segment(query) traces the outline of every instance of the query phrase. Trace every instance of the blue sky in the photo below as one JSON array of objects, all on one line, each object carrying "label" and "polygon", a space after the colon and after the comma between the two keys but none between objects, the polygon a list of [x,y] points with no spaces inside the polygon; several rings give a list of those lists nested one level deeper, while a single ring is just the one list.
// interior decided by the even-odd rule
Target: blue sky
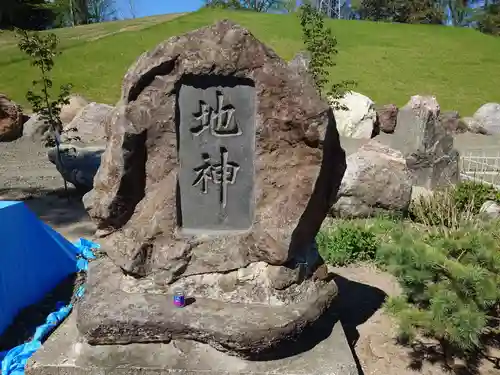
[{"label": "blue sky", "polygon": [[[141,17],[160,14],[194,11],[200,8],[204,4],[203,0],[133,0],[136,10],[136,16]],[[128,0],[115,0],[116,6],[119,12],[120,18],[128,18],[132,15],[129,10]]]},{"label": "blue sky", "polygon": [[[195,11],[205,4],[203,0],[132,0],[135,5],[136,13],[136,17],[142,17],[154,15],[163,14]],[[130,18],[131,14],[129,8],[129,0],[115,0],[116,7],[118,11],[119,18]],[[484,0],[477,0],[476,5],[482,5]],[[299,0],[296,2],[300,4]]]}]

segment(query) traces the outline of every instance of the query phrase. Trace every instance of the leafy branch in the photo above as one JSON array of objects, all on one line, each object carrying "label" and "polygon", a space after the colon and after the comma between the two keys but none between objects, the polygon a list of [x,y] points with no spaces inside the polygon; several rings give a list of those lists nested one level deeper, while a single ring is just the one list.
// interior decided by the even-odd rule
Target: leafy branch
[{"label": "leafy branch", "polygon": [[[47,139],[47,146],[57,146],[58,163],[62,164],[59,149],[59,136],[62,131],[62,123],[60,116],[62,106],[69,103],[69,96],[71,88],[70,84],[62,85],[55,99],[52,98],[53,81],[50,77],[50,73],[54,66],[54,58],[61,53],[57,52],[58,38],[53,32],[43,36],[36,32],[30,32],[18,29],[16,31],[19,38],[18,46],[21,51],[28,55],[31,65],[39,69],[40,79],[32,81],[33,87],[41,87],[38,92],[31,90],[27,92],[26,97],[32,107],[34,112],[39,115],[44,124],[49,126],[50,134],[52,136]],[[64,179],[65,189],[67,192],[67,183]]]},{"label": "leafy branch", "polygon": [[331,102],[335,110],[347,110],[348,108],[344,105],[340,104],[339,99],[343,98],[357,83],[348,79],[337,83],[333,83],[330,87],[324,88],[330,82],[330,74],[329,70],[336,65],[334,58],[338,53],[336,37],[332,34],[332,30],[324,25],[324,15],[308,3],[304,3],[300,8],[300,23],[302,28],[304,45],[310,54],[309,72],[313,79],[318,92],[321,97],[326,90],[326,95]]}]

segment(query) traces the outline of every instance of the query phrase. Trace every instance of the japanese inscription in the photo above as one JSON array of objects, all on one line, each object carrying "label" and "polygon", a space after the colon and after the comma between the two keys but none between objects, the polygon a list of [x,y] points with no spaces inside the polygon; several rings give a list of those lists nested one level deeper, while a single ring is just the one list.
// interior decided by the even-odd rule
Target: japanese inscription
[{"label": "japanese inscription", "polygon": [[210,133],[214,136],[219,137],[227,137],[236,136],[242,134],[240,129],[237,124],[234,116],[235,108],[231,105],[223,106],[224,98],[223,93],[217,90],[217,107],[214,109],[208,104],[203,101],[200,101],[200,112],[194,116],[195,120],[200,121],[199,125],[191,129],[191,132],[196,136],[202,134],[205,130],[210,129]]},{"label": "japanese inscription", "polygon": [[201,185],[201,189],[202,193],[207,194],[208,192],[208,182],[210,181],[221,186],[220,191],[220,202],[223,208],[225,208],[227,204],[227,191],[228,185],[233,185],[236,181],[236,177],[240,167],[237,163],[228,161],[228,151],[223,147],[220,148],[221,159],[220,163],[212,164],[210,158],[209,154],[203,152],[202,156],[204,162],[201,166],[194,168],[197,177],[193,183],[193,186]]},{"label": "japanese inscription", "polygon": [[200,233],[218,231],[237,231],[250,229],[253,221],[254,199],[255,110],[255,87],[247,85],[226,87],[220,86],[204,88],[182,85],[178,95],[179,123],[179,160],[180,166],[179,179],[180,211],[182,216],[180,224],[182,231]]}]

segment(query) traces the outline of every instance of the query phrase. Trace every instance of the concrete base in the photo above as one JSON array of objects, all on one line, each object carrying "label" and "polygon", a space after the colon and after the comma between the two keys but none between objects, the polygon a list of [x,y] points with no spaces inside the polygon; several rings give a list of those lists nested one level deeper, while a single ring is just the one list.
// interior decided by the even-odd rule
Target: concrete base
[{"label": "concrete base", "polygon": [[301,375],[358,375],[358,371],[340,322],[336,323],[330,335],[311,349],[296,355],[282,359],[267,361],[249,361],[222,353],[205,344],[189,341],[173,341],[168,344],[150,344],[106,345],[92,346],[79,339],[74,314],[72,314],[51,336],[29,361],[26,367],[26,375],[175,375],[248,375],[252,374]]}]

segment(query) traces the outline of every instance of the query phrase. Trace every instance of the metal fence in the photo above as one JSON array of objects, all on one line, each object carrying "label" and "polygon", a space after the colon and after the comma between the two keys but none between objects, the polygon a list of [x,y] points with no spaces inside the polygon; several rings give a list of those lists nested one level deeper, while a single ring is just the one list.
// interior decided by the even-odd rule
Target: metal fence
[{"label": "metal fence", "polygon": [[462,179],[467,179],[492,185],[500,189],[500,151],[495,152],[489,151],[471,151],[461,155],[460,164],[460,174]]}]

